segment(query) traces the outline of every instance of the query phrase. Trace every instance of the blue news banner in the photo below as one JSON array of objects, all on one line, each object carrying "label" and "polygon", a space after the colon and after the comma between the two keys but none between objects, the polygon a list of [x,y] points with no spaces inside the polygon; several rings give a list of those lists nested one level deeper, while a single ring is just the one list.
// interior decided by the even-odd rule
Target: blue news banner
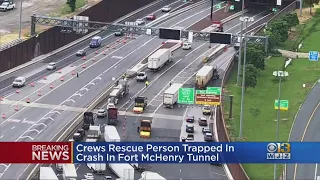
[{"label": "blue news banner", "polygon": [[73,162],[76,163],[277,163],[281,164],[286,163],[320,163],[320,156],[317,155],[320,148],[320,143],[298,142],[289,143],[277,142],[273,143],[263,142],[249,142],[227,143],[210,143],[206,142],[200,143],[170,142],[125,142],[113,143],[109,142],[103,143],[79,143],[75,142],[73,145]]}]

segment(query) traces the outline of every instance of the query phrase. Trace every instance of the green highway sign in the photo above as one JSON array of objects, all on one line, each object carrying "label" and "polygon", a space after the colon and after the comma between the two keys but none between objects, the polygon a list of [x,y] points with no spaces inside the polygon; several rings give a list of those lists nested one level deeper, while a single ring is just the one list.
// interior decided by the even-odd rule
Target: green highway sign
[{"label": "green highway sign", "polygon": [[195,91],[194,88],[181,88],[179,89],[178,98],[178,103],[181,104],[194,104],[195,95]]},{"label": "green highway sign", "polygon": [[221,4],[217,4],[216,7],[216,8],[220,9],[221,8]]},{"label": "green highway sign", "polygon": [[221,95],[221,87],[207,87],[206,94],[210,94]]},{"label": "green highway sign", "polygon": [[[289,102],[288,100],[280,100],[280,110],[287,111],[288,110]],[[279,105],[278,100],[275,100],[274,107],[277,111],[279,109]]]},{"label": "green highway sign", "polygon": [[232,10],[236,9],[235,8],[234,4],[233,6],[232,4],[229,9]]},{"label": "green highway sign", "polygon": [[207,90],[196,90],[196,94],[206,94],[207,92]]}]

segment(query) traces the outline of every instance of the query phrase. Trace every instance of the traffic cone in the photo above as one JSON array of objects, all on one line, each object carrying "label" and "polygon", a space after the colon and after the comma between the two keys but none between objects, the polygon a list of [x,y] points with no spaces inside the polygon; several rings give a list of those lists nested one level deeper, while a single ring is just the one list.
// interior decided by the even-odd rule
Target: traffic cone
[{"label": "traffic cone", "polygon": [[95,61],[96,60],[94,56],[92,59],[92,61]]},{"label": "traffic cone", "polygon": [[30,103],[30,99],[28,97],[26,100],[26,103]]},{"label": "traffic cone", "polygon": [[16,105],[15,107],[15,111],[19,111],[19,107]]},{"label": "traffic cone", "polygon": [[106,51],[103,51],[103,55],[106,55]]},{"label": "traffic cone", "polygon": [[6,119],[6,114],[2,114],[2,119]]},{"label": "traffic cone", "polygon": [[54,88],[53,84],[50,84],[50,89],[53,89]]},{"label": "traffic cone", "polygon": [[36,86],[34,85],[36,84],[32,82],[30,85],[32,87]]},{"label": "traffic cone", "polygon": [[123,40],[124,45],[126,42],[126,40]]},{"label": "traffic cone", "polygon": [[60,79],[60,81],[64,81],[64,77],[62,76]]},{"label": "traffic cone", "polygon": [[47,77],[45,76],[42,78],[45,80],[47,80]]},{"label": "traffic cone", "polygon": [[86,56],[85,56],[81,59],[86,60]]},{"label": "traffic cone", "polygon": [[83,63],[82,68],[86,68],[86,65],[84,64]]},{"label": "traffic cone", "polygon": [[14,92],[18,93],[21,91],[17,90]]},{"label": "traffic cone", "polygon": [[60,69],[59,68],[58,73],[62,73],[62,70]]},{"label": "traffic cone", "polygon": [[75,71],[72,71],[72,75],[75,75],[76,74]]},{"label": "traffic cone", "polygon": [[95,54],[98,54],[98,51],[95,51]]},{"label": "traffic cone", "polygon": [[41,91],[38,91],[38,96],[41,96]]}]

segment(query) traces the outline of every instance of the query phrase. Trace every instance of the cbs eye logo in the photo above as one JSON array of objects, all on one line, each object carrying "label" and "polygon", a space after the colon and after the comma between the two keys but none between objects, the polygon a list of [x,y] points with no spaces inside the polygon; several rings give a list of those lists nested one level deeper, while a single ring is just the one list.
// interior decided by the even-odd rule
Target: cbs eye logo
[{"label": "cbs eye logo", "polygon": [[270,153],[290,153],[291,151],[291,147],[290,143],[269,143],[267,146],[267,151]]}]

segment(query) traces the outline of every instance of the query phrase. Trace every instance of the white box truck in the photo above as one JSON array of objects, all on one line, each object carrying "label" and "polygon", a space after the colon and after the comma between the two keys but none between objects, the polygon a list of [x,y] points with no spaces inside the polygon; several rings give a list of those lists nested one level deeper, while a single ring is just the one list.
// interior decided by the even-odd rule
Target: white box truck
[{"label": "white box truck", "polygon": [[63,175],[63,180],[77,180],[77,174],[76,169],[74,165],[75,164],[63,164],[63,172],[62,177]]},{"label": "white box truck", "polygon": [[164,92],[163,97],[163,105],[168,108],[173,108],[175,103],[177,102],[178,98],[179,89],[184,85],[179,83],[178,83],[174,83]]},{"label": "white box truck", "polygon": [[138,180],[167,180],[159,174],[154,172],[149,171],[145,171],[141,174],[141,178]]},{"label": "white box truck", "polygon": [[114,173],[120,178],[118,179],[125,180],[134,180],[134,172],[135,172],[133,167],[129,164],[127,163],[119,164],[115,163],[111,163],[110,165],[109,163],[109,166]]},{"label": "white box truck", "polygon": [[106,125],[104,129],[104,137],[106,142],[120,142],[121,140],[121,139],[117,130],[115,126]]},{"label": "white box truck", "polygon": [[90,124],[89,129],[87,133],[87,139],[96,139],[96,142],[100,140],[101,136],[101,129],[100,125],[98,126],[93,126],[91,125]]},{"label": "white box truck", "polygon": [[88,163],[87,166],[93,173],[100,174],[104,174],[104,173],[106,169],[106,164],[104,163]]},{"label": "white box truck", "polygon": [[196,84],[198,88],[204,88],[207,84],[212,78],[214,74],[214,71],[218,71],[212,66],[204,66],[197,72],[196,77]]},{"label": "white box truck", "polygon": [[166,49],[162,48],[164,49],[159,49],[154,53],[148,57],[148,69],[153,70],[153,71],[158,70],[166,63],[171,62],[171,53],[170,49]]},{"label": "white box truck", "polygon": [[53,169],[50,167],[40,167],[40,180],[59,180]]}]

